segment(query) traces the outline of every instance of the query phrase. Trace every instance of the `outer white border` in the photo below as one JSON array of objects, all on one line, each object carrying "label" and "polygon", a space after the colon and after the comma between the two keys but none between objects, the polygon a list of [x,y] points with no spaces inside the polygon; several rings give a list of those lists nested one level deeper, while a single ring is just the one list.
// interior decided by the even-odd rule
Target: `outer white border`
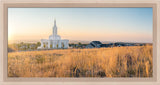
[{"label": "outer white border", "polygon": [[[30,0],[0,0],[0,85],[30,85],[28,84],[33,85],[51,85],[55,84],[56,85],[76,85],[74,84],[79,85],[102,85],[106,84],[113,85],[143,85],[141,84],[148,85],[160,85],[160,1],[158,0],[32,0],[34,1]],[[6,3],[50,3],[48,2],[53,3],[157,3],[157,24],[158,22],[157,27],[157,49],[158,53],[157,62],[157,81],[155,82],[115,82],[117,81],[113,82],[4,82],[3,79],[3,38],[4,32],[3,34],[4,29],[3,22],[3,4]]]}]

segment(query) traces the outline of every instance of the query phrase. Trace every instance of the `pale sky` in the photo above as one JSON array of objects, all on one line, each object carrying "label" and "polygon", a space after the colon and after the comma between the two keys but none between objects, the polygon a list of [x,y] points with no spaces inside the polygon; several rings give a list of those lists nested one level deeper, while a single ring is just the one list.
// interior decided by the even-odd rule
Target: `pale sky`
[{"label": "pale sky", "polygon": [[49,35],[53,34],[52,33],[52,29],[54,24],[54,19],[56,19],[58,29],[58,33],[61,37],[62,39],[77,40],[91,40],[108,41],[112,41],[133,42],[152,42],[153,19],[152,8],[9,8],[8,11],[8,30],[9,42],[15,40],[27,40],[31,41],[33,40],[40,41],[40,39],[48,39]]}]

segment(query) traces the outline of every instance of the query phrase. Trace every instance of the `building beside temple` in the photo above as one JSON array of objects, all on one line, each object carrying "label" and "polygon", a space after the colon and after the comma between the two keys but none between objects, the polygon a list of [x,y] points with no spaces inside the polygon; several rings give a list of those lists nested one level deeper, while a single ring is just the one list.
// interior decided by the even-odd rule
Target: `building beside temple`
[{"label": "building beside temple", "polygon": [[54,22],[53,32],[52,35],[49,36],[49,39],[41,39],[41,46],[36,49],[55,49],[68,48],[69,47],[68,43],[69,45],[69,40],[65,39],[61,39],[61,38],[57,33],[56,19]]},{"label": "building beside temple", "polygon": [[102,48],[107,47],[113,47],[114,44],[112,43],[107,44],[103,44],[99,41],[93,41],[89,43],[86,47],[87,48],[101,48],[104,47]]}]

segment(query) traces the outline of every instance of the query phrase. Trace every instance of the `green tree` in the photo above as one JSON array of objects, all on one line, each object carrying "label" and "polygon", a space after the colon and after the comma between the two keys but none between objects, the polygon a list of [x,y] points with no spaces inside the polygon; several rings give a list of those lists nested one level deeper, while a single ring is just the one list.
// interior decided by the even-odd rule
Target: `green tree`
[{"label": "green tree", "polygon": [[58,49],[58,44],[56,46]]},{"label": "green tree", "polygon": [[64,48],[64,43],[62,43],[62,48]]},{"label": "green tree", "polygon": [[43,47],[45,48],[46,46],[44,43]]},{"label": "green tree", "polygon": [[42,45],[41,44],[40,42],[37,42],[37,47]]},{"label": "green tree", "polygon": [[51,43],[50,48],[53,48],[53,45]]},{"label": "green tree", "polygon": [[31,48],[30,47],[30,44],[27,44],[27,49]]},{"label": "green tree", "polygon": [[79,42],[78,45],[81,46],[82,44],[83,43]]}]

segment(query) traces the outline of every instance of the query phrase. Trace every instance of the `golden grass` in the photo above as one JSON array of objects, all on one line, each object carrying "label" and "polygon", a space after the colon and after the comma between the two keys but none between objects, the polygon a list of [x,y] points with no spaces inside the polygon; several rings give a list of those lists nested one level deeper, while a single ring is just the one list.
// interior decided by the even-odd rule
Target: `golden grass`
[{"label": "golden grass", "polygon": [[38,51],[18,52],[14,52],[8,53],[8,76],[11,77],[152,77],[153,70],[152,53],[152,46],[133,46],[129,47],[122,47],[104,48],[84,49],[62,49],[52,50]]}]

